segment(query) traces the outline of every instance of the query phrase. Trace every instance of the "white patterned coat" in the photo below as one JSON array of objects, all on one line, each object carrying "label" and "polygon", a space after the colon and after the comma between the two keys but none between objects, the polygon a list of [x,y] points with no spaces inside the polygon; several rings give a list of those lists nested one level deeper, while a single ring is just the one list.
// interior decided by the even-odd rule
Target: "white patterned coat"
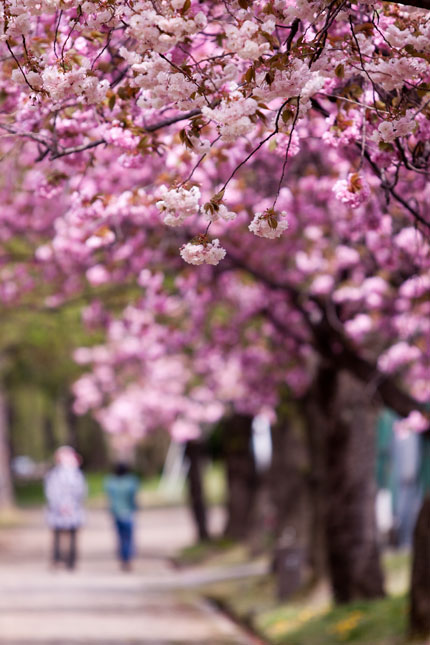
[{"label": "white patterned coat", "polygon": [[47,502],[47,517],[48,523],[52,528],[63,529],[71,529],[79,527],[84,522],[84,512],[83,503],[87,494],[87,488],[84,476],[78,468],[68,467],[61,465],[57,465],[46,474],[44,485]]}]

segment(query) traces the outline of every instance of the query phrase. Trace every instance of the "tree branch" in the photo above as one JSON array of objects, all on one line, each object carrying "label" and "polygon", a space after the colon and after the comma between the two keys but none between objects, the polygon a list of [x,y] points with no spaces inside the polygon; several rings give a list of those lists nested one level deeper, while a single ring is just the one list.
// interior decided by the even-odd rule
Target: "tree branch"
[{"label": "tree branch", "polygon": [[[41,136],[31,132],[21,132],[10,126],[0,124],[0,128],[5,130],[11,134],[16,136],[29,138],[45,146],[50,152],[50,159],[53,160],[76,153],[82,152],[99,146],[107,143],[104,138],[85,144],[73,147],[56,150]],[[143,130],[150,133],[184,120],[186,120],[201,114],[201,109],[195,109],[188,112],[179,114],[175,116],[168,118],[145,127]]]},{"label": "tree branch", "polygon": [[[299,310],[302,315],[307,326],[313,337],[309,342],[321,356],[327,360],[337,369],[344,369],[355,375],[358,379],[367,384],[374,383],[375,390],[380,396],[383,403],[402,416],[406,416],[413,410],[426,411],[426,405],[417,400],[400,387],[393,376],[382,373],[374,361],[360,356],[340,329],[336,329],[330,321],[324,308],[317,297],[310,298],[319,305],[323,318],[318,322],[313,322],[300,301],[300,293],[294,286],[274,280],[257,269],[251,267],[239,258],[229,253],[229,258],[234,266],[245,271],[271,289],[277,291],[284,291],[289,297],[293,306]],[[289,337],[290,331],[282,322],[276,319],[276,329]],[[268,319],[274,324],[273,316],[268,315]],[[336,352],[335,346],[339,348]]]},{"label": "tree branch", "polygon": [[12,135],[20,137],[28,138],[33,140],[44,146],[49,147],[46,138],[31,132],[21,132],[16,130],[8,125],[0,124],[0,128]]},{"label": "tree branch", "polygon": [[[425,219],[416,208],[413,208],[399,193],[395,191],[394,186],[385,183],[380,169],[377,164],[373,162],[369,153],[365,148],[363,152],[361,143],[357,142],[355,144],[369,164],[377,177],[380,179],[382,188],[390,193],[392,197],[406,209],[413,217],[417,221],[430,231],[430,222]],[[311,105],[315,110],[327,118],[331,114],[315,99],[311,97]],[[430,10],[430,0],[427,2]]]}]

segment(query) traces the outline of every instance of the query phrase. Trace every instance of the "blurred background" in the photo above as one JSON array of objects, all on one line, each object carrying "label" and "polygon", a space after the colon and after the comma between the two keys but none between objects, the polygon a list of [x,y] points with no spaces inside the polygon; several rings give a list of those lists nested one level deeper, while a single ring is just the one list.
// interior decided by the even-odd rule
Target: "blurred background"
[{"label": "blurred background", "polygon": [[[426,517],[423,535],[413,534],[430,484],[430,438],[427,432],[400,435],[392,430],[397,416],[388,409],[376,411],[362,407],[354,381],[345,382],[345,407],[359,430],[342,441],[335,430],[325,448],[321,443],[321,425],[307,401],[308,418],[298,404],[286,399],[275,424],[264,414],[257,417],[235,414],[205,429],[200,439],[178,444],[163,427],[137,443],[108,437],[90,416],[75,416],[68,388],[80,369],[69,359],[73,333],[64,334],[65,319],[50,321],[49,333],[34,325],[28,344],[9,345],[3,356],[4,385],[0,399],[1,514],[0,519],[0,643],[138,642],[169,643],[278,643],[318,645],[346,642],[370,645],[408,643],[408,618],[413,550],[428,551]],[[45,523],[43,479],[52,465],[53,452],[64,443],[71,446],[82,456],[82,467],[88,486],[87,519],[79,540],[78,571],[67,574],[49,569],[50,537]],[[115,459],[127,460],[140,480],[136,565],[128,578],[118,571],[114,540],[103,483]],[[418,576],[425,582],[428,562],[420,556]],[[166,615],[173,616],[171,634],[166,627]],[[116,608],[106,623],[106,610]]]}]

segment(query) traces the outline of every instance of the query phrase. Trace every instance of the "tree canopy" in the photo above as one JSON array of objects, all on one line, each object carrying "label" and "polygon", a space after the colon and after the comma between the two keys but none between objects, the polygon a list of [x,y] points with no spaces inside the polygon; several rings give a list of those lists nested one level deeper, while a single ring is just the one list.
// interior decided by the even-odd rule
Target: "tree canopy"
[{"label": "tree canopy", "polygon": [[[8,308],[30,302],[35,293],[45,308],[56,308],[69,301],[95,299],[85,310],[86,322],[107,327],[107,345],[77,353],[78,361],[94,365],[92,373],[76,383],[77,410],[95,409],[109,430],[149,429],[144,419],[175,425],[178,436],[193,435],[201,422],[214,420],[226,404],[255,411],[265,405],[276,406],[278,389],[286,383],[298,395],[307,388],[316,356],[353,372],[407,419],[418,431],[429,425],[422,414],[428,401],[429,349],[428,343],[429,235],[430,29],[428,3],[330,0],[251,1],[140,0],[5,0],[0,11],[1,146],[2,180],[0,299]],[[122,314],[113,318],[110,305],[120,294],[131,302]]]}]

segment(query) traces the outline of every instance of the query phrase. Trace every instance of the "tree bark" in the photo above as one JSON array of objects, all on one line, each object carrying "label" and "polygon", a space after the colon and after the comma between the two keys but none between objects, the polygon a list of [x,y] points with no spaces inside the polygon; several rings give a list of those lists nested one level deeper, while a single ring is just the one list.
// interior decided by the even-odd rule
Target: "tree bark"
[{"label": "tree bark", "polygon": [[275,507],[275,533],[276,539],[273,566],[276,577],[278,598],[286,599],[312,578],[310,563],[310,534],[311,502],[308,485],[308,462],[306,452],[306,440],[302,429],[297,422],[297,414],[292,414],[291,419],[279,418],[279,422],[272,428],[273,457],[270,475],[272,499]]},{"label": "tree bark", "polygon": [[419,638],[426,638],[430,636],[430,495],[427,495],[424,500],[418,517],[414,533],[413,546],[413,558],[412,569],[409,626],[411,636]]},{"label": "tree bark", "polygon": [[237,414],[226,420],[223,425],[222,434],[223,453],[226,467],[227,489],[227,519],[224,531],[224,535],[229,538],[240,540],[247,537],[252,526],[253,512],[259,480],[251,444],[252,432],[252,416]]},{"label": "tree bark", "polygon": [[272,496],[270,477],[270,472],[258,472],[258,484],[255,495],[250,523],[247,538],[247,544],[250,550],[250,553],[254,556],[267,552],[268,548],[273,542],[276,511],[273,501]]},{"label": "tree bark", "polygon": [[209,534],[207,524],[207,516],[202,477],[202,461],[203,447],[201,443],[197,441],[188,441],[185,453],[189,463],[187,478],[189,494],[190,507],[197,531],[199,540],[204,541],[209,539]]},{"label": "tree bark", "polygon": [[326,531],[328,567],[335,600],[341,604],[357,599],[382,597],[384,593],[375,515],[374,442],[375,416],[359,382],[349,374],[343,371],[338,373],[333,369],[319,370],[318,378],[322,405],[322,429],[325,433],[326,478]]},{"label": "tree bark", "polygon": [[12,480],[10,466],[10,452],[8,440],[8,415],[6,398],[4,393],[0,388],[0,510],[4,510],[13,506],[14,500]]},{"label": "tree bark", "polygon": [[319,393],[314,384],[302,402],[302,413],[305,421],[308,455],[308,474],[307,481],[310,504],[310,526],[309,563],[314,583],[327,576],[327,548],[325,531],[326,509],[325,487],[326,483],[326,449],[325,436],[321,406],[321,402],[318,397],[324,392]]}]

